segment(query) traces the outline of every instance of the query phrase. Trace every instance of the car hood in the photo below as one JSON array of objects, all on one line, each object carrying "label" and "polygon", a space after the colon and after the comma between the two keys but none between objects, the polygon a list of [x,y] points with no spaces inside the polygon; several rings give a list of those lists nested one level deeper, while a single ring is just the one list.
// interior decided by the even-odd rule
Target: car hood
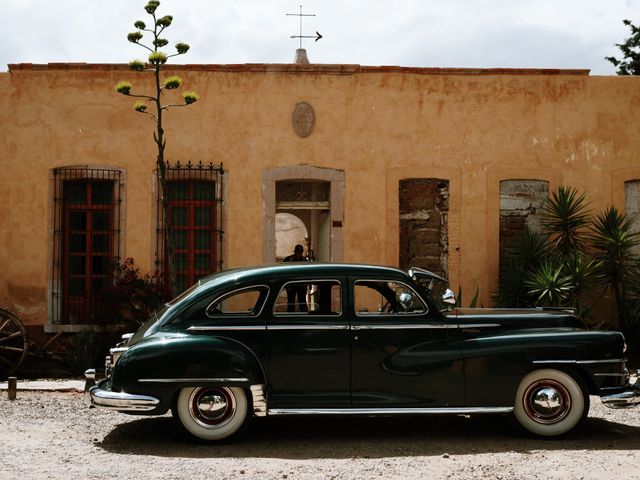
[{"label": "car hood", "polygon": [[496,326],[522,329],[523,328],[557,327],[574,328],[585,328],[584,324],[574,313],[571,309],[544,309],[540,308],[526,309],[500,309],[480,308],[476,309],[468,308],[458,308],[444,314],[449,320],[456,321],[460,324],[496,324]]}]

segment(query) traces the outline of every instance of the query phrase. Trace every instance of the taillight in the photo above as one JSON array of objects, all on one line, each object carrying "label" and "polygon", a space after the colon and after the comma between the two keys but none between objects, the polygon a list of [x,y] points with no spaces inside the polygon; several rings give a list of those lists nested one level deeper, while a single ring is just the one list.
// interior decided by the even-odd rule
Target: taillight
[{"label": "taillight", "polygon": [[110,349],[111,363],[112,367],[113,365],[114,367],[118,360],[124,352],[128,350],[129,347],[115,347]]}]

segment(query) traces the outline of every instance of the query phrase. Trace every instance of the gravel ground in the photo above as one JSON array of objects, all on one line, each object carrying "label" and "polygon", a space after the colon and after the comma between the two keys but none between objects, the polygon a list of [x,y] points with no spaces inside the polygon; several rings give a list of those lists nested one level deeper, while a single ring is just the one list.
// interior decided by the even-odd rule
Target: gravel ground
[{"label": "gravel ground", "polygon": [[80,393],[18,391],[18,400],[8,401],[5,392],[0,400],[0,479],[73,479],[77,478],[166,479],[234,478],[247,479],[398,479],[417,478],[440,479],[598,479],[611,478],[640,479],[640,409],[612,410],[604,408],[597,397],[592,397],[591,413],[586,423],[562,439],[544,440],[528,437],[514,428],[508,417],[444,417],[347,419],[271,418],[255,420],[244,436],[229,444],[217,445],[195,444],[180,438],[170,417],[137,417],[85,407]]}]

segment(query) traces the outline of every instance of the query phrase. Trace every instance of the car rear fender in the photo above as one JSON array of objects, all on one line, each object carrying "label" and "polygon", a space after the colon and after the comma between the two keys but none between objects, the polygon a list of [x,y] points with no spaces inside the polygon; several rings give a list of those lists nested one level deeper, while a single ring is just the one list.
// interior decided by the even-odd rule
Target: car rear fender
[{"label": "car rear fender", "polygon": [[180,335],[149,340],[133,346],[123,353],[114,368],[113,375],[113,386],[115,390],[143,393],[177,391],[184,387],[224,385],[248,388],[252,385],[265,383],[265,375],[260,361],[255,353],[247,346],[236,340],[224,337],[213,337],[201,335]]}]

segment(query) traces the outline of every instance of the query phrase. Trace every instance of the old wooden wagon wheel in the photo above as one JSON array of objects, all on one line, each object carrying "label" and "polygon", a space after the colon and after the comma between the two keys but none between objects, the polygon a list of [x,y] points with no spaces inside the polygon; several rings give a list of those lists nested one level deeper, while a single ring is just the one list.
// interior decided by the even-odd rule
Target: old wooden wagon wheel
[{"label": "old wooden wagon wheel", "polygon": [[0,378],[5,378],[17,370],[21,364],[27,352],[28,345],[25,327],[19,319],[12,313],[4,309],[0,308]]}]

